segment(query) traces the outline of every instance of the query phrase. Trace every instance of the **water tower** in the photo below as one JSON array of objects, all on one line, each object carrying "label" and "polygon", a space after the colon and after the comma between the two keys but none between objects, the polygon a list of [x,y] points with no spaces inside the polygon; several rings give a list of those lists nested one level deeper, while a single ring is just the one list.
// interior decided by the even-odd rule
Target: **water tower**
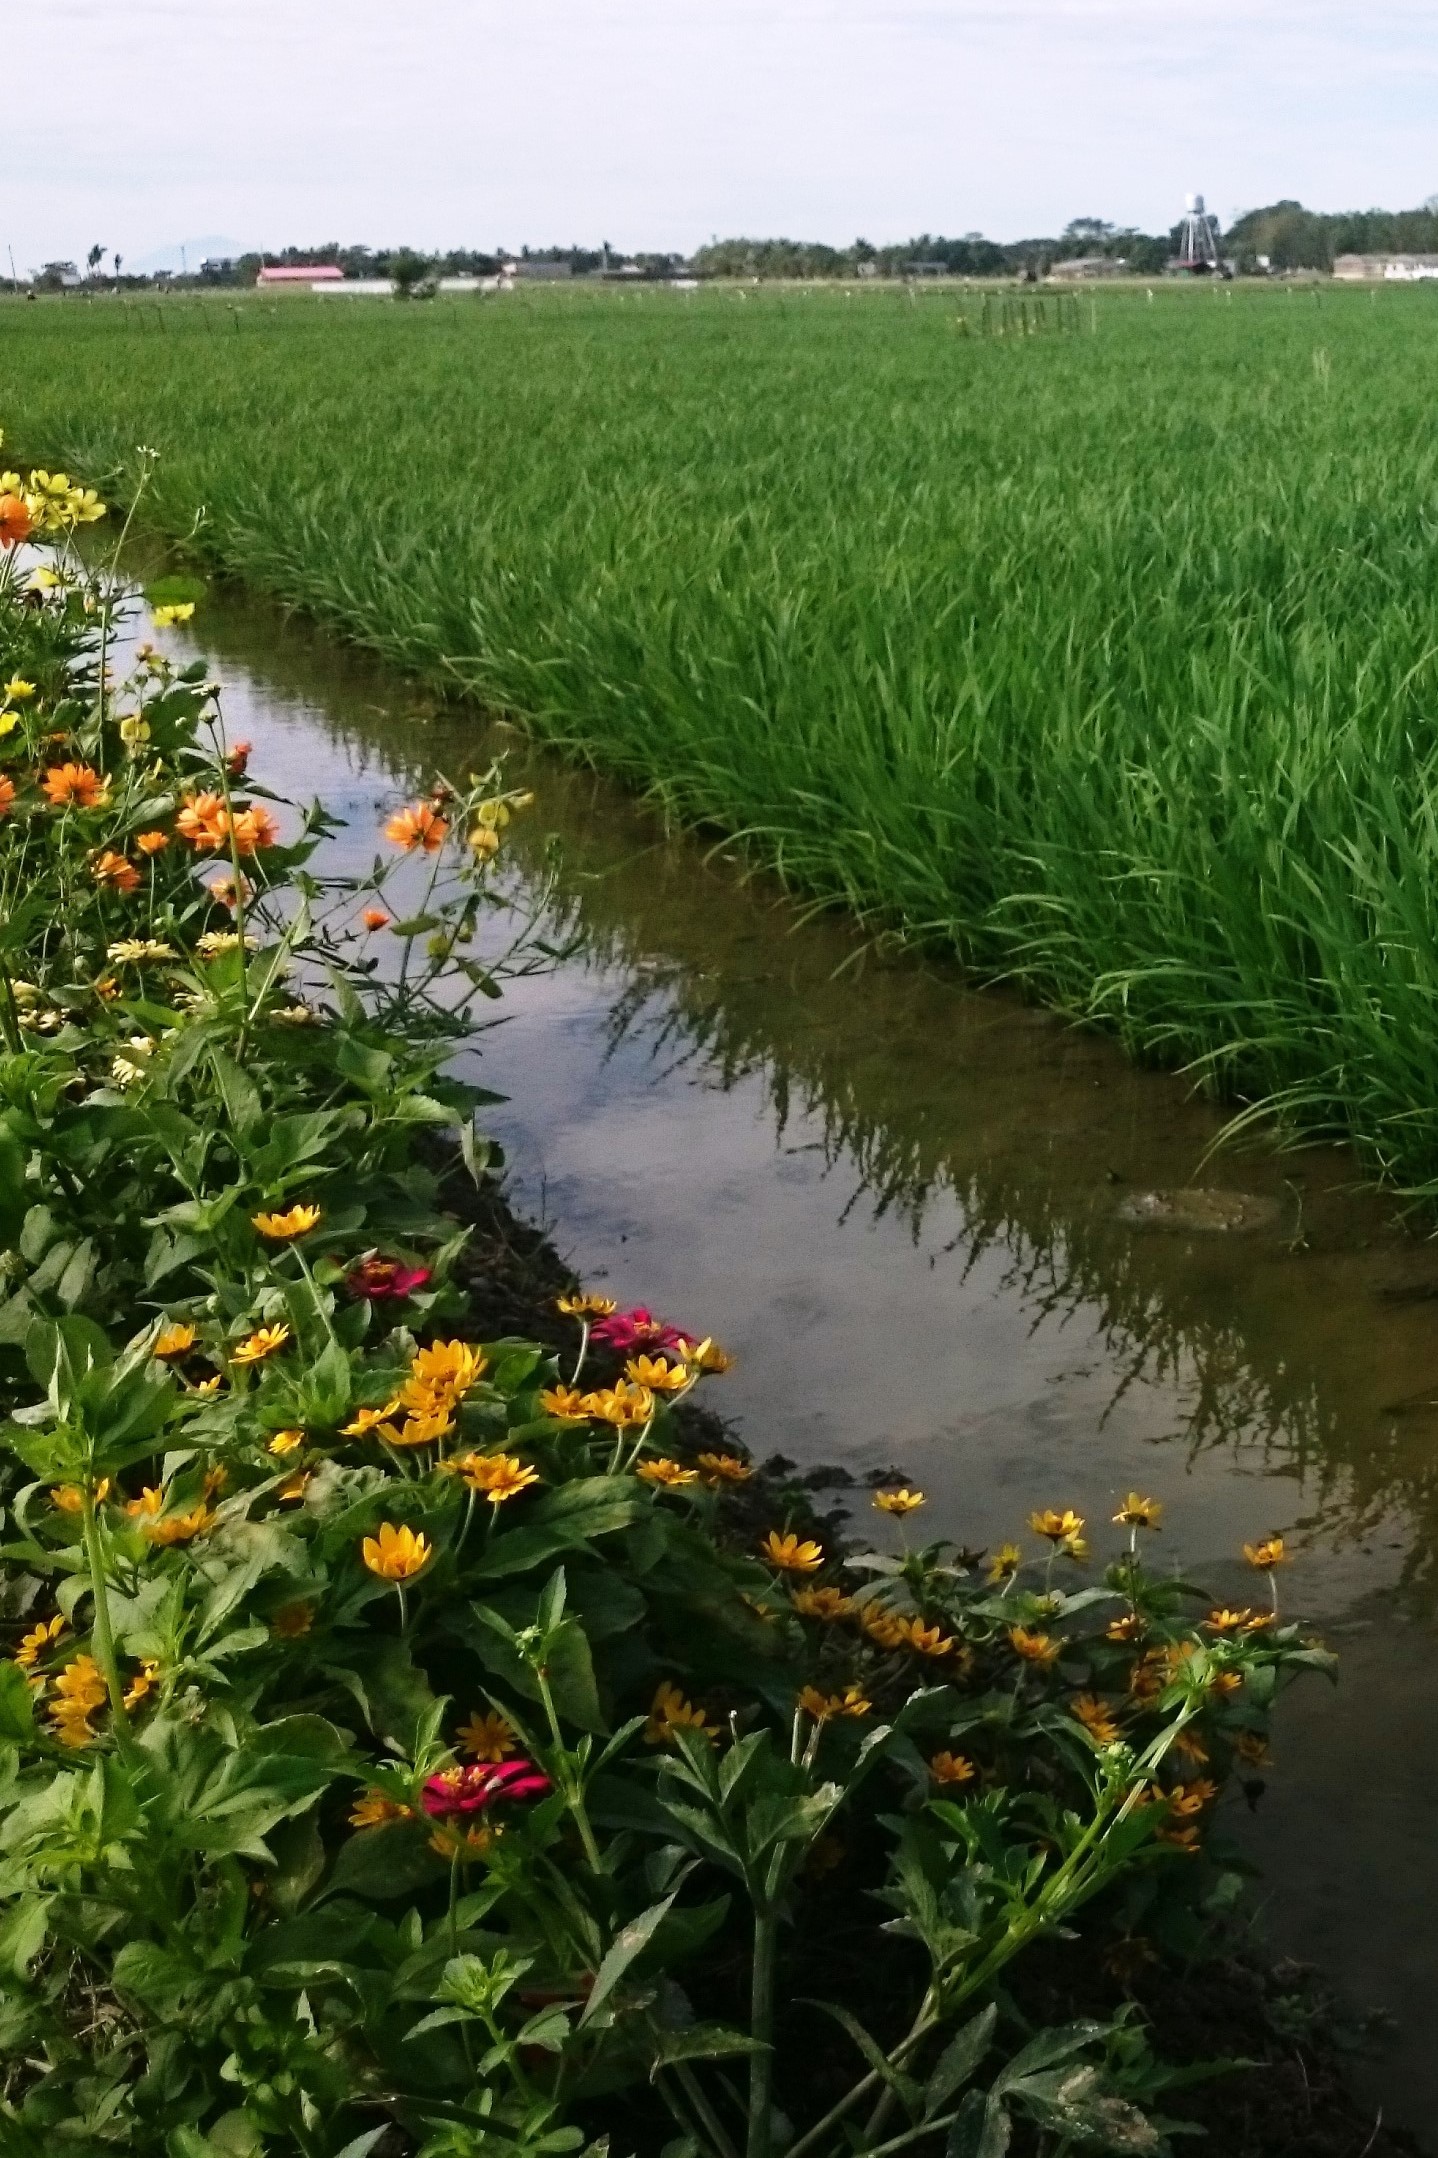
[{"label": "water tower", "polygon": [[1186,197],[1185,214],[1180,224],[1178,253],[1171,266],[1177,272],[1192,275],[1222,275],[1222,267],[1218,250],[1217,218],[1206,212],[1202,193],[1191,193]]}]

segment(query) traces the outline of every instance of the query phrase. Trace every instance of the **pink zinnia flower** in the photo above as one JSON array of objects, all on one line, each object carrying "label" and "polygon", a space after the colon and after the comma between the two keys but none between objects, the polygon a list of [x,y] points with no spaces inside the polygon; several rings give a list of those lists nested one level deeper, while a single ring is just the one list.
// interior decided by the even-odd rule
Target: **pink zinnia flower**
[{"label": "pink zinnia flower", "polygon": [[431,1280],[431,1270],[420,1267],[406,1267],[397,1261],[376,1256],[359,1261],[346,1278],[346,1288],[354,1297],[375,1300],[403,1300],[425,1286]]},{"label": "pink zinnia flower", "polygon": [[484,1812],[496,1802],[517,1803],[537,1801],[547,1795],[552,1787],[550,1780],[534,1763],[521,1758],[494,1764],[476,1764],[446,1771],[429,1778],[423,1787],[422,1804],[426,1814],[436,1819]]},{"label": "pink zinnia flower", "polygon": [[657,1320],[646,1307],[636,1307],[629,1311],[617,1313],[598,1319],[591,1328],[590,1341],[626,1356],[640,1349],[659,1349],[672,1350],[689,1337],[673,1325]]}]

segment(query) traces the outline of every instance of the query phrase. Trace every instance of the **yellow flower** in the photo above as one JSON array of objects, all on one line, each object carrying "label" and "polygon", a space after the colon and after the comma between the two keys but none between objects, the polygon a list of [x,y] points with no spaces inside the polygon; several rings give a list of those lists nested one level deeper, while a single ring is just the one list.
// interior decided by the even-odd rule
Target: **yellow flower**
[{"label": "yellow flower", "polygon": [[67,1622],[62,1614],[56,1614],[49,1622],[42,1621],[30,1632],[25,1635],[13,1661],[23,1669],[33,1668],[40,1656],[64,1632]]},{"label": "yellow flower", "polygon": [[498,853],[500,846],[500,839],[498,833],[486,825],[478,824],[470,830],[467,836],[467,843],[477,856],[491,857]]},{"label": "yellow flower", "polygon": [[188,622],[195,616],[195,603],[191,602],[158,605],[152,608],[152,622],[156,628],[164,628]]},{"label": "yellow flower", "polygon": [[384,1580],[401,1583],[419,1574],[431,1557],[431,1546],[422,1533],[417,1533],[408,1526],[384,1522],[379,1525],[376,1537],[363,1539],[362,1558],[366,1568]]},{"label": "yellow flower", "polygon": [[107,1700],[107,1687],[98,1665],[89,1654],[80,1654],[70,1662],[55,1680],[55,1698],[48,1711],[60,1743],[75,1749],[91,1742],[95,1735],[89,1719]]},{"label": "yellow flower", "polygon": [[350,1824],[357,1829],[364,1829],[413,1817],[413,1809],[378,1790],[369,1790],[360,1795],[348,1816]]},{"label": "yellow flower", "polygon": [[272,1456],[283,1457],[302,1447],[305,1442],[305,1432],[301,1429],[284,1429],[275,1433],[267,1443],[266,1450]]},{"label": "yellow flower", "polygon": [[1252,1611],[1247,1608],[1237,1611],[1221,1608],[1210,1611],[1204,1622],[1205,1626],[1216,1633],[1231,1633],[1244,1630],[1253,1617]]},{"label": "yellow flower", "polygon": [[753,1467],[739,1457],[726,1453],[703,1452],[698,1457],[698,1465],[706,1483],[717,1486],[721,1484],[738,1485],[750,1480],[754,1473]]},{"label": "yellow flower", "polygon": [[709,1731],[708,1719],[703,1709],[689,1702],[677,1686],[668,1681],[662,1681],[655,1692],[644,1734],[646,1743],[655,1745],[667,1742],[676,1730],[687,1728],[703,1734]]},{"label": "yellow flower", "polygon": [[959,1785],[974,1779],[976,1771],[972,1762],[965,1756],[946,1749],[932,1756],[928,1764],[930,1777],[941,1785]]},{"label": "yellow flower", "polygon": [[1018,1546],[1006,1541],[995,1553],[987,1568],[987,1579],[990,1584],[997,1585],[1012,1578],[1020,1566],[1022,1555]]},{"label": "yellow flower", "polygon": [[682,1364],[672,1364],[665,1358],[640,1355],[627,1361],[624,1367],[624,1376],[639,1385],[655,1392],[675,1392],[683,1390],[690,1382],[688,1373]]},{"label": "yellow flower", "polygon": [[694,1346],[681,1340],[676,1352],[697,1369],[707,1375],[722,1375],[733,1367],[734,1359],[710,1338],[706,1338]]},{"label": "yellow flower", "polygon": [[277,1608],[272,1615],[270,1623],[272,1635],[280,1639],[296,1639],[307,1635],[312,1629],[315,1615],[313,1606],[304,1600],[293,1600]]},{"label": "yellow flower", "polygon": [[143,1533],[149,1541],[165,1546],[189,1541],[213,1528],[219,1516],[213,1509],[202,1503],[184,1513],[168,1516],[143,1523]]},{"label": "yellow flower", "polygon": [[635,1385],[622,1379],[613,1388],[602,1389],[584,1396],[585,1411],[592,1417],[621,1429],[649,1422],[654,1412],[654,1396],[647,1387]]},{"label": "yellow flower", "polygon": [[792,1532],[782,1534],[772,1529],[760,1544],[760,1552],[771,1564],[783,1571],[801,1573],[815,1572],[824,1563],[823,1547],[818,1542],[800,1538]]},{"label": "yellow flower", "polygon": [[832,1585],[812,1588],[796,1588],[791,1595],[792,1606],[800,1615],[831,1623],[850,1617],[855,1609],[854,1599]]},{"label": "yellow flower", "polygon": [[163,1487],[145,1487],[141,1497],[125,1502],[123,1510],[128,1519],[158,1517],[163,1510],[165,1498]]},{"label": "yellow flower", "polygon": [[397,1413],[400,1407],[399,1397],[395,1397],[382,1406],[360,1408],[350,1422],[342,1428],[342,1435],[354,1437],[364,1436],[386,1422]]},{"label": "yellow flower", "polygon": [[1020,1658],[1042,1668],[1052,1665],[1061,1653],[1061,1643],[1042,1631],[1032,1631],[1021,1626],[1009,1628],[1008,1636],[1011,1646]]},{"label": "yellow flower", "polygon": [[1070,1704],[1070,1711],[1098,1743],[1106,1745],[1117,1742],[1121,1736],[1121,1730],[1108,1706],[1092,1693],[1080,1693]]},{"label": "yellow flower", "polygon": [[562,1385],[541,1391],[538,1398],[541,1406],[547,1416],[554,1420],[565,1422],[581,1422],[587,1420],[587,1413],[583,1406],[584,1398],[578,1389]]},{"label": "yellow flower", "polygon": [[36,685],[15,675],[3,685],[3,695],[6,702],[13,705],[32,699],[37,694]]},{"label": "yellow flower", "polygon": [[933,1657],[944,1656],[954,1647],[954,1637],[943,1635],[938,1625],[926,1626],[918,1616],[907,1620],[904,1628],[907,1645],[919,1653]]},{"label": "yellow flower", "polygon": [[882,1490],[874,1492],[872,1502],[875,1509],[888,1514],[903,1515],[922,1507],[926,1502],[925,1493],[901,1487],[894,1490]]},{"label": "yellow flower", "polygon": [[280,1351],[291,1336],[288,1324],[279,1323],[272,1326],[260,1327],[231,1351],[231,1362],[244,1365],[260,1362]]},{"label": "yellow flower", "polygon": [[[53,1488],[50,1495],[53,1503],[60,1512],[73,1515],[83,1512],[84,1496],[81,1486],[71,1484]],[[104,1478],[94,1487],[94,1499],[96,1504],[103,1503],[111,1488],[110,1478]]]},{"label": "yellow flower", "polygon": [[556,1299],[556,1308],[563,1315],[582,1318],[611,1316],[618,1308],[615,1299],[584,1293],[571,1296],[564,1296]]},{"label": "yellow flower", "polygon": [[502,1714],[492,1711],[482,1714],[476,1710],[456,1734],[456,1749],[478,1761],[497,1764],[518,1748],[518,1740],[513,1728]]},{"label": "yellow flower", "polygon": [[303,1499],[314,1474],[311,1470],[300,1470],[289,1477],[276,1488],[276,1497],[282,1503],[300,1503]]},{"label": "yellow flower", "polygon": [[194,1346],[198,1337],[196,1328],[186,1323],[176,1322],[165,1327],[157,1337],[152,1349],[152,1355],[162,1360],[177,1358],[187,1354]]},{"label": "yellow flower", "polygon": [[159,1680],[160,1666],[158,1660],[144,1659],[139,1672],[131,1681],[124,1694],[124,1704],[127,1709],[132,1709],[140,1705],[154,1689]]},{"label": "yellow flower", "polygon": [[317,1205],[297,1204],[284,1213],[261,1212],[252,1217],[253,1226],[267,1239],[281,1242],[290,1241],[308,1234],[322,1218],[322,1211]]},{"label": "yellow flower", "polygon": [[501,1827],[470,1822],[462,1828],[448,1823],[437,1825],[428,1840],[429,1846],[438,1856],[451,1862],[478,1860],[489,1857],[503,1831]]},{"label": "yellow flower", "polygon": [[1037,1534],[1057,1544],[1080,1537],[1085,1524],[1083,1518],[1070,1509],[1060,1512],[1053,1509],[1033,1512],[1030,1516],[1030,1527]]},{"label": "yellow flower", "polygon": [[379,1436],[390,1445],[405,1448],[436,1444],[454,1430],[454,1419],[449,1407],[441,1406],[422,1413],[412,1414],[400,1428],[387,1424],[379,1428]]},{"label": "yellow flower", "polygon": [[1136,1642],[1142,1635],[1145,1623],[1135,1610],[1111,1620],[1105,1630],[1106,1637],[1109,1641],[1120,1644]]},{"label": "yellow flower", "polygon": [[868,1635],[880,1646],[889,1650],[897,1649],[907,1644],[908,1634],[907,1623],[881,1605],[873,1604],[861,1609],[860,1622]]},{"label": "yellow flower", "polygon": [[1132,1490],[1126,1496],[1113,1519],[1117,1524],[1156,1530],[1163,1510],[1163,1503]]},{"label": "yellow flower", "polygon": [[468,1454],[455,1464],[456,1471],[470,1489],[487,1498],[496,1506],[520,1494],[540,1481],[537,1471],[521,1462],[517,1457],[503,1453],[485,1454]]},{"label": "yellow flower", "polygon": [[803,1687],[797,1698],[797,1706],[816,1722],[822,1723],[838,1716],[858,1718],[870,1712],[872,1704],[857,1686],[851,1685],[841,1694],[825,1695],[812,1685]]},{"label": "yellow flower", "polygon": [[640,1479],[665,1488],[677,1488],[691,1485],[698,1481],[698,1471],[684,1468],[678,1463],[666,1457],[640,1462],[636,1472]]},{"label": "yellow flower", "polygon": [[1244,1543],[1243,1554],[1250,1564],[1260,1571],[1270,1571],[1277,1566],[1286,1562],[1283,1537],[1272,1534],[1256,1543]]},{"label": "yellow flower", "polygon": [[417,1352],[411,1362],[410,1377],[402,1390],[401,1403],[409,1412],[433,1414],[443,1408],[451,1408],[468,1393],[479,1380],[487,1366],[487,1360],[480,1350],[454,1339],[448,1342],[435,1342]]}]

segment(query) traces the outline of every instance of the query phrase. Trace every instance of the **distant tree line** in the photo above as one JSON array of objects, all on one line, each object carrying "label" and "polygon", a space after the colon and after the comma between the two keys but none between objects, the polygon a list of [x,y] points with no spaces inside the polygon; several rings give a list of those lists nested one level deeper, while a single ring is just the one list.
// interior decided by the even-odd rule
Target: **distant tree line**
[{"label": "distant tree line", "polygon": [[1257,269],[1262,256],[1273,270],[1302,269],[1329,270],[1341,254],[1438,253],[1438,196],[1434,196],[1418,209],[1394,212],[1377,210],[1331,213],[1309,212],[1298,201],[1288,200],[1240,215],[1225,236],[1224,246],[1242,272]]}]

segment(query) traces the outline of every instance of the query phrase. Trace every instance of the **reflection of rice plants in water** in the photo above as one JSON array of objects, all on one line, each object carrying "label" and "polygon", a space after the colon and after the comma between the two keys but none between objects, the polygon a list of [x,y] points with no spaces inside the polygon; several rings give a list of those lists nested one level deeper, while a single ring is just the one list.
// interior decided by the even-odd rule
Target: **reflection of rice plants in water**
[{"label": "reflection of rice plants in water", "polygon": [[[1438,1123],[1429,1068],[1436,974],[1432,475],[1423,387],[1433,319],[1429,294],[1245,295],[1219,309],[1195,293],[1103,294],[1094,335],[1004,339],[960,336],[949,299],[810,303],[713,291],[637,310],[599,294],[333,318],[308,305],[245,314],[222,340],[202,302],[143,333],[118,311],[36,308],[9,318],[14,429],[90,472],[124,464],[137,437],[161,447],[156,512],[222,564],[331,620],[394,660],[531,716],[538,730],[660,794],[680,815],[734,830],[800,887],[1030,983],[1063,1010],[1100,1014],[1136,1051],[1206,1064],[1234,1092],[1283,1098],[1308,1124],[1349,1132],[1400,1181],[1438,1189]],[[1313,396],[1314,310],[1321,306],[1325,390]]]}]

